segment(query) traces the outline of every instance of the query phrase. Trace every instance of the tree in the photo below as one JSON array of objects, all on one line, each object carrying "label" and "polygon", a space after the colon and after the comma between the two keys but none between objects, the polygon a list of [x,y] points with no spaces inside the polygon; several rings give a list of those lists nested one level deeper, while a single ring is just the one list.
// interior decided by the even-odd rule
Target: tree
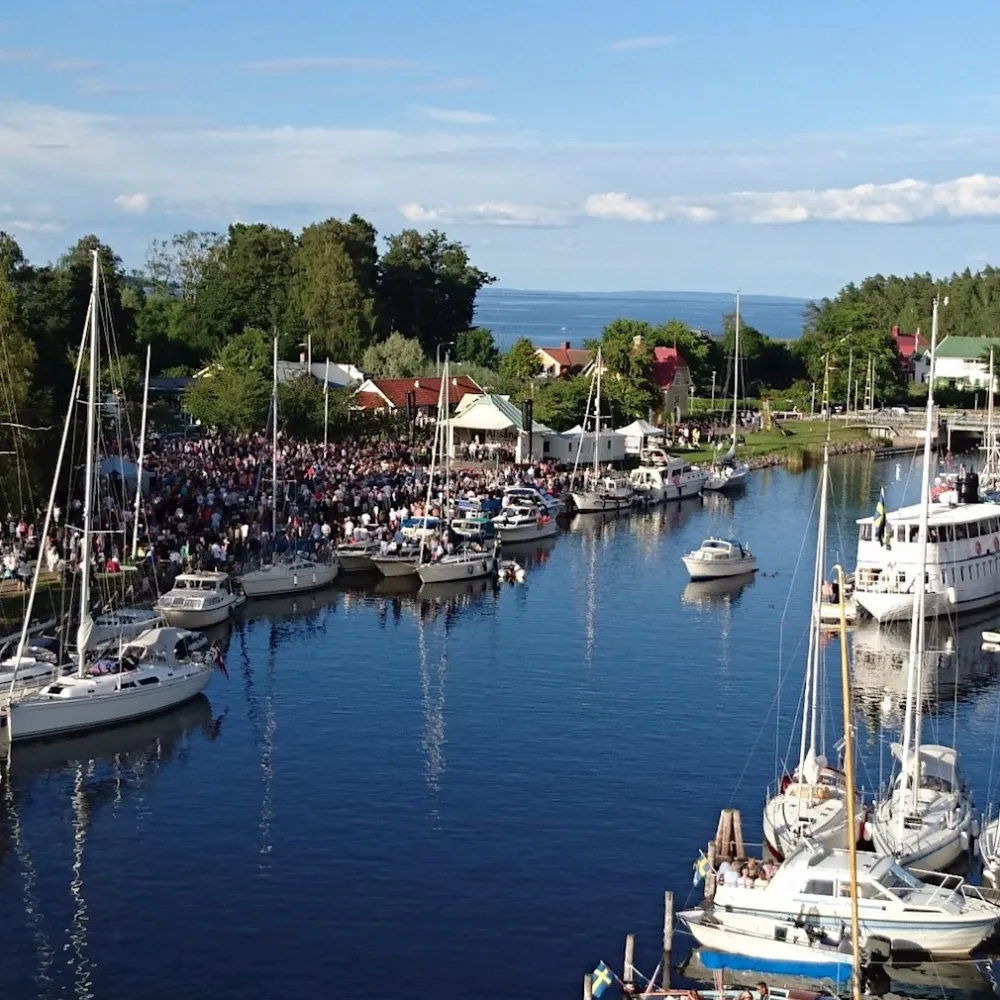
[{"label": "tree", "polygon": [[373,339],[376,315],[376,275],[377,255],[374,229],[357,216],[353,216],[348,224],[334,218],[308,227],[302,233],[293,263],[292,302],[303,318],[307,332],[312,336],[314,357],[318,352],[340,362],[357,363]]},{"label": "tree", "polygon": [[713,372],[718,382],[722,380],[724,366],[724,353],[718,340],[703,331],[695,330],[679,320],[673,319],[654,328],[649,335],[649,342],[652,347],[675,347],[688,364],[692,380],[698,392],[706,393],[711,389]]},{"label": "tree", "polygon": [[591,379],[581,375],[547,381],[539,386],[533,397],[534,401],[533,415],[536,420],[558,431],[564,431],[582,422],[586,415],[587,403],[591,387]]},{"label": "tree", "polygon": [[[37,415],[40,408],[35,397],[35,380],[38,358],[34,346],[22,331],[15,293],[11,283],[4,273],[0,270],[0,423],[19,423],[29,421],[32,415]],[[11,438],[6,429],[0,428],[0,440],[6,441]]]},{"label": "tree", "polygon": [[535,347],[528,338],[520,337],[503,357],[500,363],[500,372],[508,378],[522,383],[542,373],[542,365],[537,356]]},{"label": "tree", "polygon": [[454,341],[458,333],[471,327],[476,295],[481,288],[495,281],[489,274],[471,265],[466,248],[460,243],[448,240],[444,234],[436,230],[423,234],[411,229],[390,237],[381,261],[380,318],[384,327],[418,339],[427,356],[434,356],[438,345]]},{"label": "tree", "polygon": [[246,433],[261,430],[266,425],[272,385],[272,338],[264,331],[251,328],[229,340],[216,354],[209,371],[186,389],[184,403],[189,413],[204,425],[225,428]]},{"label": "tree", "polygon": [[492,369],[496,368],[500,359],[500,353],[490,330],[483,327],[477,327],[467,330],[460,331],[457,335],[455,345],[455,357],[457,361],[466,362]]},{"label": "tree", "polygon": [[395,331],[387,340],[373,345],[366,350],[362,359],[362,370],[367,374],[374,377],[413,377],[420,374],[426,363],[426,358],[419,342],[415,339],[406,337]]}]

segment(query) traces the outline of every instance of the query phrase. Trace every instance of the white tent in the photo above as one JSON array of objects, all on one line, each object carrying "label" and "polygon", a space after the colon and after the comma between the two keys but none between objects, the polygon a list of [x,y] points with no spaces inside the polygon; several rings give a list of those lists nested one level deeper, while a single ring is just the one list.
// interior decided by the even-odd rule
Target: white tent
[{"label": "white tent", "polygon": [[466,395],[463,399],[458,413],[448,421],[453,450],[455,444],[462,446],[483,446],[484,455],[490,455],[491,449],[500,448],[512,452],[518,462],[527,461],[529,452],[534,459],[549,455],[546,442],[555,434],[550,428],[538,421],[532,421],[530,449],[527,432],[523,425],[521,408],[510,401],[509,397],[493,394],[485,394],[477,397]]},{"label": "white tent", "polygon": [[625,450],[627,454],[640,454],[648,438],[653,437],[664,438],[664,430],[656,427],[643,419],[639,419],[625,427],[618,429],[616,433],[625,439]]},{"label": "white tent", "polygon": [[[121,456],[107,456],[100,459],[98,466],[98,475],[102,477],[117,476],[121,478],[125,484],[134,488],[138,478],[138,468],[136,464],[125,459]],[[145,469],[142,474],[143,482],[143,492],[148,492],[150,486],[151,474]]]}]

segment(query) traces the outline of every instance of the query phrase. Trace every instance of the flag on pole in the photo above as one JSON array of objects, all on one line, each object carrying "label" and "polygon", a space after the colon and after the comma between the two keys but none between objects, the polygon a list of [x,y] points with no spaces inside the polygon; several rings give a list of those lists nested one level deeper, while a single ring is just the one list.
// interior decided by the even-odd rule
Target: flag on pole
[{"label": "flag on pole", "polygon": [[700,850],[699,857],[694,863],[694,868],[693,885],[697,886],[701,882],[703,881],[711,869],[711,866],[708,857]]},{"label": "flag on pole", "polygon": [[887,549],[891,548],[891,534],[888,529],[885,505],[884,487],[882,486],[876,508],[876,513],[873,522],[873,535],[874,539]]},{"label": "flag on pole", "polygon": [[221,671],[228,681],[229,676],[221,649],[217,640],[213,642],[210,651],[210,658],[213,665]]},{"label": "flag on pole", "polygon": [[592,975],[592,997],[597,1000],[612,983],[614,978],[610,970],[602,960],[599,964]]}]

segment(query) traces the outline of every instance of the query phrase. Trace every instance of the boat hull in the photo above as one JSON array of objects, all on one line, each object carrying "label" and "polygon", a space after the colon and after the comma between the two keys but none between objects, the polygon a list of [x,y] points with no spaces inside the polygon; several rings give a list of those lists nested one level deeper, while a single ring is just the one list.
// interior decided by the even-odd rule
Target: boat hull
[{"label": "boat hull", "polygon": [[284,567],[280,564],[246,574],[240,578],[241,587],[248,598],[277,596],[314,590],[330,585],[336,577],[339,569],[338,563],[317,563],[305,568]]},{"label": "boat hull", "polygon": [[[860,590],[855,592],[854,601],[878,622],[895,621],[909,621],[912,617],[914,595],[910,593],[898,593]],[[925,613],[927,617],[937,617],[951,610],[962,611],[990,605],[999,600],[996,596],[977,602],[967,602],[967,606],[960,605],[952,605],[948,593],[936,592],[928,592],[925,596]]]},{"label": "boat hull", "polygon": [[415,559],[375,557],[372,561],[374,565],[384,577],[396,578],[417,575],[417,564]]},{"label": "boat hull", "polygon": [[452,562],[443,560],[433,563],[426,563],[419,566],[417,571],[422,583],[429,584],[458,581],[488,576],[496,572],[497,562],[495,556],[485,553],[472,559],[464,559]]},{"label": "boat hull", "polygon": [[159,609],[166,622],[170,625],[187,629],[200,630],[225,621],[231,616],[236,605],[236,601],[207,609],[173,609],[167,608]]},{"label": "boat hull", "polygon": [[552,537],[558,533],[559,527],[555,520],[550,520],[540,525],[535,523],[519,525],[505,526],[497,525],[497,532],[502,544],[514,544],[526,542]]},{"label": "boat hull", "polygon": [[756,559],[735,561],[731,563],[719,562],[710,564],[706,561],[685,556],[683,560],[692,581],[702,581],[749,575],[757,571]]},{"label": "boat hull", "polygon": [[730,475],[713,475],[708,477],[704,484],[703,489],[707,491],[718,492],[732,491],[745,486],[749,476],[749,467],[741,463]]},{"label": "boat hull", "polygon": [[102,695],[65,700],[32,696],[12,702],[8,708],[8,722],[11,741],[18,742],[47,739],[66,734],[113,726],[167,711],[201,694],[211,679],[213,668],[206,665],[189,674],[154,685]]},{"label": "boat hull", "polygon": [[954,829],[946,830],[938,829],[925,838],[922,846],[911,848],[904,847],[903,852],[897,852],[895,842],[880,823],[874,824],[872,837],[876,852],[882,856],[896,857],[901,866],[919,871],[942,872],[952,868],[972,847],[972,837],[967,816],[964,822],[957,823]]},{"label": "boat hull", "polygon": [[609,496],[596,492],[572,492],[571,497],[577,513],[596,513],[603,512],[629,510],[632,505],[632,496],[619,497]]}]

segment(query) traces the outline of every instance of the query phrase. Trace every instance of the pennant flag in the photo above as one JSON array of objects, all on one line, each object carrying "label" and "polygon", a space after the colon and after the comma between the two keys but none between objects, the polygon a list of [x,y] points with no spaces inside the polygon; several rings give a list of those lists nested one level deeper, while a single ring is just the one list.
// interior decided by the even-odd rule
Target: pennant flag
[{"label": "pennant flag", "polygon": [[229,675],[224,660],[222,652],[217,640],[213,642],[210,651],[210,658],[213,665],[221,671],[228,681]]},{"label": "pennant flag", "polygon": [[701,882],[703,881],[711,869],[710,863],[704,852],[699,852],[699,857],[694,863],[694,868],[693,885],[697,886]]},{"label": "pennant flag", "polygon": [[891,548],[891,535],[888,529],[885,506],[884,488],[882,486],[876,508],[876,512],[873,524],[873,533],[875,540],[879,542],[885,548]]},{"label": "pennant flag", "polygon": [[612,983],[614,978],[610,970],[602,960],[599,964],[592,975],[592,997],[597,1000]]}]

